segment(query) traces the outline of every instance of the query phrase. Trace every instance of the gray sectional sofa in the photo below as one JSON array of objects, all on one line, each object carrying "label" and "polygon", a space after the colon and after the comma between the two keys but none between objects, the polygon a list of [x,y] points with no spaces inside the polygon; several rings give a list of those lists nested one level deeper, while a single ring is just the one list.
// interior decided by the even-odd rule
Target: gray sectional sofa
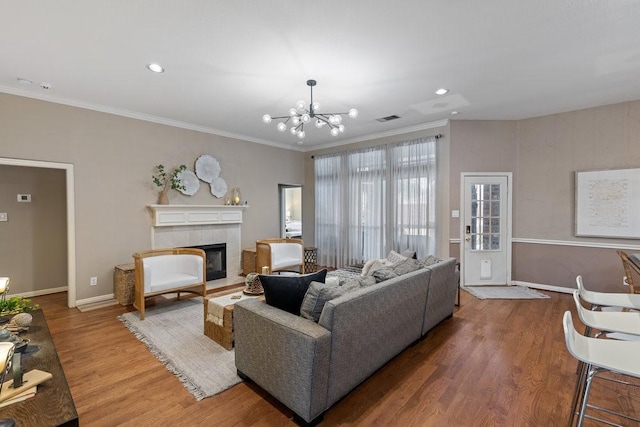
[{"label": "gray sectional sofa", "polygon": [[458,284],[458,274],[455,267],[455,258],[449,258],[427,267],[366,287],[361,288],[329,301],[324,306],[318,323],[276,308],[256,299],[241,301],[234,306],[234,318],[236,367],[240,376],[253,381],[293,411],[305,423],[316,423],[324,412],[391,359],[422,337],[441,321],[452,315]]}]

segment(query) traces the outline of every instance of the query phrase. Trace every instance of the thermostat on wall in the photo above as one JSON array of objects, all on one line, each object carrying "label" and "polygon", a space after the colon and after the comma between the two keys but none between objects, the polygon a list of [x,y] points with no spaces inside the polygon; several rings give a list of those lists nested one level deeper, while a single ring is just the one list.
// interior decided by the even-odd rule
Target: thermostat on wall
[{"label": "thermostat on wall", "polygon": [[31,202],[31,194],[18,194],[17,197],[17,201],[20,202]]}]

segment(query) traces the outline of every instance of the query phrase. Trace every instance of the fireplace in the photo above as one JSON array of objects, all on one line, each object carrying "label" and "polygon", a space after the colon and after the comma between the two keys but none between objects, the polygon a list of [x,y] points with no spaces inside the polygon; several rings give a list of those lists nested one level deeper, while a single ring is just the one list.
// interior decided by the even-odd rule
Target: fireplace
[{"label": "fireplace", "polygon": [[206,255],[206,280],[209,281],[228,277],[227,276],[226,243],[218,243],[214,244],[192,246],[192,248],[203,249]]}]

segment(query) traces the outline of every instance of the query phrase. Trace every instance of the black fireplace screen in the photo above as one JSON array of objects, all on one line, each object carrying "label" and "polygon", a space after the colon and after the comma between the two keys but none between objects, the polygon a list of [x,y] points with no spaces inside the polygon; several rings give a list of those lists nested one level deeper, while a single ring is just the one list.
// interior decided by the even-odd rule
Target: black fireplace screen
[{"label": "black fireplace screen", "polygon": [[191,247],[204,250],[206,257],[206,280],[208,281],[225,278],[227,277],[226,268],[226,242],[206,245],[194,246]]}]

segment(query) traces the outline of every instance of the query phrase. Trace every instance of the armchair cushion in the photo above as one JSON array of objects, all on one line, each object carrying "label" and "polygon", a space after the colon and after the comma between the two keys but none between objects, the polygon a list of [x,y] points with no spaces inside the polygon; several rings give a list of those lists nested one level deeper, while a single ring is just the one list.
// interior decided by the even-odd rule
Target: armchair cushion
[{"label": "armchair cushion", "polygon": [[267,304],[296,315],[300,315],[300,310],[302,302],[311,282],[314,281],[324,283],[328,271],[324,269],[315,273],[297,276],[263,275],[259,275],[264,291],[265,299]]}]

